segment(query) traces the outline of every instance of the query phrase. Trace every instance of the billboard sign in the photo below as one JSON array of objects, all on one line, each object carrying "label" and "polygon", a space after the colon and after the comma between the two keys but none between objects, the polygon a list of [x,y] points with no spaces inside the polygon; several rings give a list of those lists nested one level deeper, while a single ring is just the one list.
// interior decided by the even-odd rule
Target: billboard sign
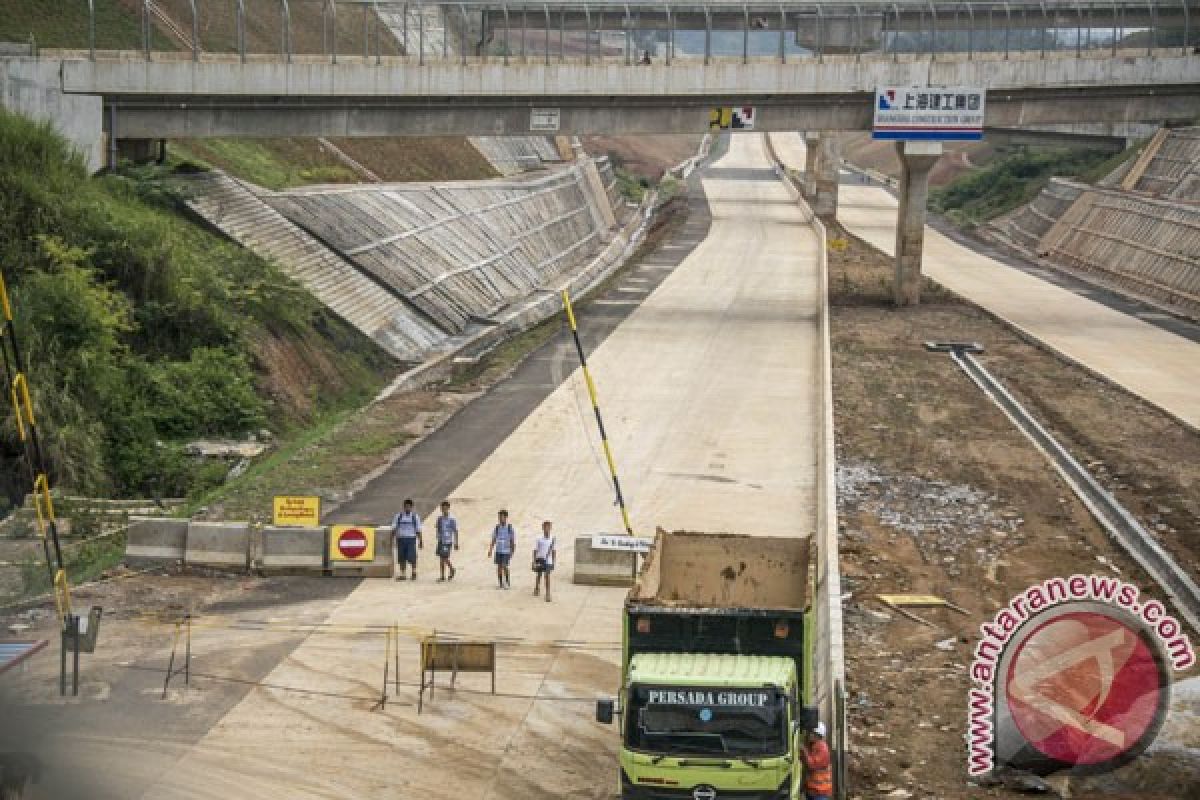
[{"label": "billboard sign", "polygon": [[986,90],[978,87],[888,87],[876,88],[872,139],[912,141],[919,140],[935,141],[978,140],[983,138]]}]

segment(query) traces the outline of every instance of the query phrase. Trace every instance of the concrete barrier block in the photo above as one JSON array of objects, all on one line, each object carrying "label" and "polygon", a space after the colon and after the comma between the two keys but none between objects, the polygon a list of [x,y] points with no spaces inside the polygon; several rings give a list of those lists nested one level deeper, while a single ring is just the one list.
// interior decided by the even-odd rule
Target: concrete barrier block
[{"label": "concrete barrier block", "polygon": [[635,554],[622,551],[596,550],[592,546],[591,536],[582,536],[575,539],[575,556],[573,581],[575,584],[609,586],[631,586],[633,582],[633,561]]},{"label": "concrete barrier block", "polygon": [[126,540],[125,562],[134,566],[150,566],[184,561],[189,523],[187,519],[154,518],[150,517],[130,517]]},{"label": "concrete barrier block", "polygon": [[191,522],[188,528],[185,561],[189,566],[205,566],[244,570],[248,569],[250,561],[250,539],[251,529],[249,523],[239,522]]},{"label": "concrete barrier block", "polygon": [[322,572],[326,565],[326,527],[283,527],[265,526],[262,531],[261,554],[260,563],[263,571],[297,573]]},{"label": "concrete barrier block", "polygon": [[[394,574],[394,539],[391,526],[375,528],[375,559],[370,562],[347,561],[349,562],[331,561],[327,570],[335,577],[346,577],[391,578]],[[427,548],[420,551],[420,555],[424,556],[433,551]],[[428,568],[428,564],[419,562],[419,566]]]}]

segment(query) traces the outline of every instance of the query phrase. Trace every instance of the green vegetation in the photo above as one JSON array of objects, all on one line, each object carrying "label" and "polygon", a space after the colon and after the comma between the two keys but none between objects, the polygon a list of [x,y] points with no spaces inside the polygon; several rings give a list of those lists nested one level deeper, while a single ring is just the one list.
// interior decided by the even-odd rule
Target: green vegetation
[{"label": "green vegetation", "polygon": [[1079,177],[1109,161],[1110,155],[1104,151],[1080,149],[1017,147],[1012,152],[1001,155],[983,168],[960,177],[944,188],[930,192],[930,206],[932,210],[942,213],[958,225],[974,225],[997,216],[1033,199],[1052,177]]},{"label": "green vegetation", "polygon": [[636,203],[640,203],[650,186],[649,180],[638,176],[620,167],[615,167],[615,176],[620,194],[627,199]]},{"label": "green vegetation", "polygon": [[[183,496],[222,480],[226,465],[196,461],[184,454],[183,443],[200,436],[242,437],[265,426],[285,431],[296,429],[328,410],[360,402],[378,389],[392,364],[372,343],[318,306],[317,301],[266,262],[195,225],[181,211],[180,191],[170,172],[160,168],[138,168],[90,179],[81,158],[46,126],[0,111],[0,264],[9,288],[53,485],[91,496]],[[15,500],[28,490],[11,412],[6,403],[0,425],[0,496]]]},{"label": "green vegetation", "polygon": [[210,139],[171,143],[170,150],[173,156],[206,167],[216,167],[240,178],[270,189],[276,190],[307,184],[353,182],[359,180],[359,176],[352,170],[321,151],[316,140],[274,139]]},{"label": "green vegetation", "polygon": [[[0,18],[0,41],[28,42],[32,36],[38,47],[87,49],[89,40],[89,25],[88,4],[84,2],[47,2],[43,0],[5,0]],[[95,0],[96,24],[96,48],[101,49],[140,49],[143,44],[140,17],[129,10],[118,0]],[[164,50],[175,49],[162,34],[154,30],[152,42],[153,49]]]}]

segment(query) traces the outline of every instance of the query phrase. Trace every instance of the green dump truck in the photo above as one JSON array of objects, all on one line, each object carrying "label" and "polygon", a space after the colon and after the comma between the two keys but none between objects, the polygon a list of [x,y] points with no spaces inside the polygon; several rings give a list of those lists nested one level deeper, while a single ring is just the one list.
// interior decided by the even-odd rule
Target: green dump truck
[{"label": "green dump truck", "polygon": [[660,532],[625,603],[621,683],[618,698],[598,701],[596,716],[603,723],[618,721],[622,739],[619,761],[620,797],[626,800],[753,798],[783,800],[803,797],[800,752],[805,731],[816,724],[816,710],[805,705],[810,693],[810,626],[807,619],[809,540],[691,533]]}]

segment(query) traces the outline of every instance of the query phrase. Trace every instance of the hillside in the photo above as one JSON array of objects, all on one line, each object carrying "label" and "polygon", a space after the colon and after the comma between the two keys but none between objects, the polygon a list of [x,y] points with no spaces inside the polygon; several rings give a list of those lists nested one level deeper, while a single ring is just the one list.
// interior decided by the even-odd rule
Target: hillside
[{"label": "hillside", "polygon": [[[375,392],[394,371],[394,365],[368,339],[322,309],[315,299],[267,263],[202,228],[181,210],[180,190],[167,170],[146,168],[90,179],[82,162],[50,128],[0,110],[0,263],[10,286],[21,344],[30,365],[30,378],[55,485],[94,495],[184,495],[220,480],[226,466],[199,463],[184,455],[183,444],[196,437],[243,437],[264,428],[281,433],[309,423],[322,414],[361,401]],[[0,431],[0,497],[19,497],[18,447],[8,404]]]},{"label": "hillside", "polygon": [[309,184],[362,182],[366,177],[337,155],[337,150],[383,181],[475,180],[496,177],[498,173],[465,137],[405,137],[393,138],[327,139],[336,151],[318,139],[300,138],[268,139],[217,139],[175,140],[169,143],[168,149],[173,161],[187,161],[199,166],[216,167],[230,174],[270,189],[280,189]]}]

